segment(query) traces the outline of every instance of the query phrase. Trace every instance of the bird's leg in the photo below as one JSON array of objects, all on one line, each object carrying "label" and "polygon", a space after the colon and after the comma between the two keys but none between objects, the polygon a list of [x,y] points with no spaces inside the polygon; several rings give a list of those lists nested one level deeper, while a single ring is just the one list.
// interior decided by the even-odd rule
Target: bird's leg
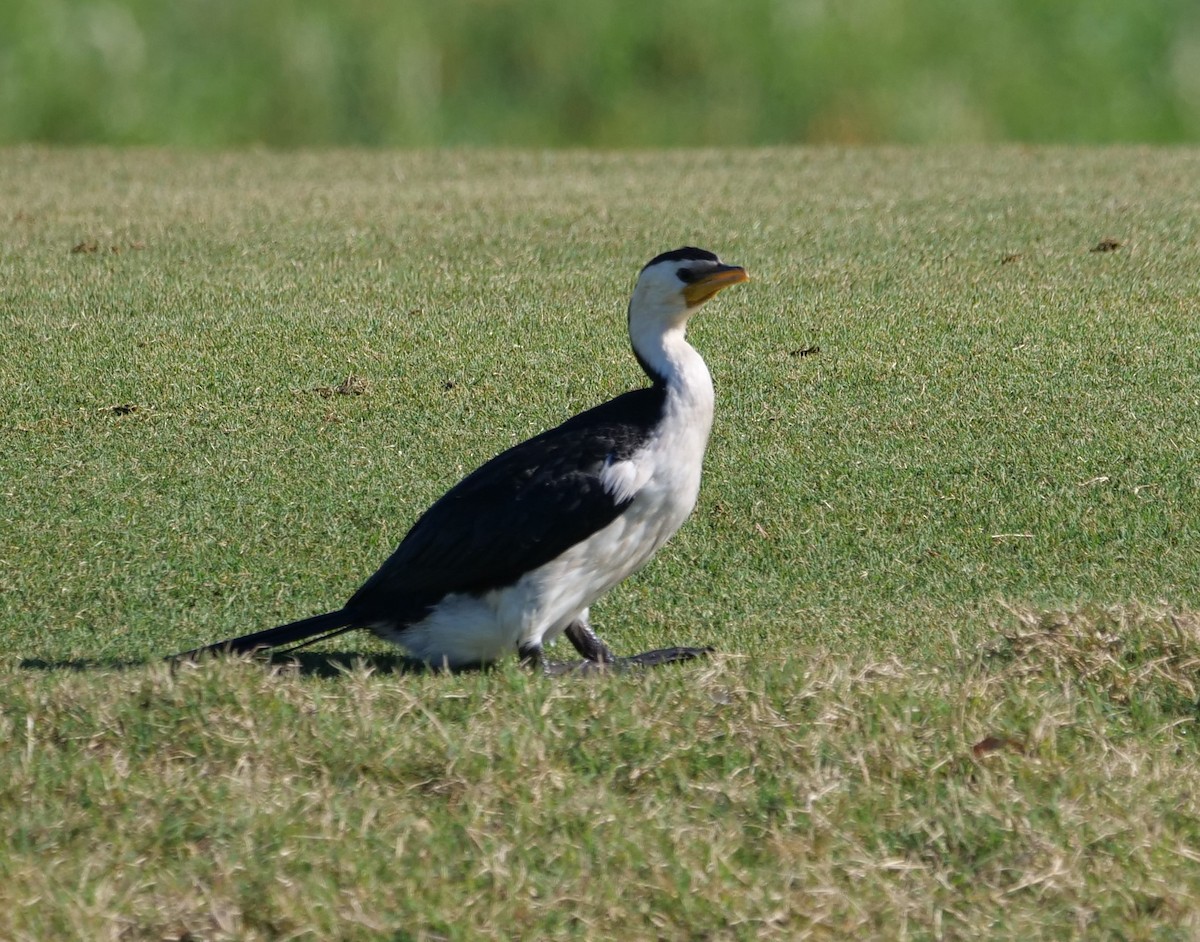
[{"label": "bird's leg", "polygon": [[544,653],[540,644],[534,643],[526,643],[518,646],[518,654],[519,662],[521,667],[536,670],[544,667],[545,662]]},{"label": "bird's leg", "polygon": [[566,628],[564,633],[579,654],[588,661],[602,664],[614,662],[618,659],[608,647],[591,628],[586,611],[579,618],[571,622]]},{"label": "bird's leg", "polygon": [[547,676],[560,676],[577,671],[586,669],[589,665],[595,666],[591,661],[554,661],[547,659],[540,644],[525,644],[518,647],[518,655],[521,666],[531,670],[538,671]]},{"label": "bird's leg", "polygon": [[617,657],[591,628],[586,609],[579,617],[566,627],[565,634],[577,651],[586,659],[578,668],[584,672],[607,669],[625,669],[631,667],[650,667],[698,658],[713,652],[712,647],[674,647],[649,651],[627,657]]},{"label": "bird's leg", "polygon": [[702,657],[714,651],[711,647],[674,647],[649,651],[626,657],[616,656],[591,628],[586,610],[581,616],[570,623],[563,632],[584,660],[580,662],[543,662],[543,669],[547,674],[558,675],[571,672],[590,673],[601,671],[653,667]]},{"label": "bird's leg", "polygon": [[578,653],[583,657],[584,661],[552,661],[547,659],[540,644],[528,643],[518,647],[521,666],[540,671],[549,676],[560,676],[568,673],[593,671],[614,664],[619,660],[590,627],[588,613],[585,609],[581,615],[570,623],[565,630],[565,634]]},{"label": "bird's leg", "polygon": [[584,659],[580,661],[554,661],[547,659],[540,644],[522,644],[518,649],[521,666],[540,671],[547,676],[560,676],[570,673],[589,673],[651,667],[699,658],[713,652],[712,647],[675,647],[653,650],[626,657],[617,657],[591,628],[586,610],[581,616],[570,623],[563,632],[575,649]]}]

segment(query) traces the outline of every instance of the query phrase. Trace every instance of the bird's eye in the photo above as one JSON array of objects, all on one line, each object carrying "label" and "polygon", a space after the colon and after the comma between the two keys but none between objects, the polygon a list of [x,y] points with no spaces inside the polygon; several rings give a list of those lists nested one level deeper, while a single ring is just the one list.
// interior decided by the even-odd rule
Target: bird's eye
[{"label": "bird's eye", "polygon": [[685,268],[681,268],[677,270],[677,277],[686,284],[690,284],[696,281],[700,277],[700,273],[697,271]]}]

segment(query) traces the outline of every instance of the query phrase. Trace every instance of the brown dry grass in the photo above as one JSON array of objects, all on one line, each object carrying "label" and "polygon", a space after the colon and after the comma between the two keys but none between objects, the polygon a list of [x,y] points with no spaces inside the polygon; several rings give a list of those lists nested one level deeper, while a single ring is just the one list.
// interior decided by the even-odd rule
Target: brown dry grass
[{"label": "brown dry grass", "polygon": [[357,668],[334,678],[237,662],[111,673],[6,671],[0,733],[6,854],[0,862],[0,937],[12,939],[549,938],[1163,938],[1200,932],[1200,812],[1196,731],[1200,622],[1194,614],[1141,608],[1045,614],[1017,610],[993,644],[940,669],[822,655],[780,664],[723,658],[704,668],[652,675],[552,682],[509,669],[479,676],[423,678]]}]

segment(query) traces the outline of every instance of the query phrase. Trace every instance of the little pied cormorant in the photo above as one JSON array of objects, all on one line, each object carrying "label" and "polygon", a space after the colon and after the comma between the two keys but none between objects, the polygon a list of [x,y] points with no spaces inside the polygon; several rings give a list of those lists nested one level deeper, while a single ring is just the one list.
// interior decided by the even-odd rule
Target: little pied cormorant
[{"label": "little pied cormorant", "polygon": [[616,397],[500,454],[463,479],[425,512],[378,571],[338,610],[196,649],[178,657],[191,658],[203,653],[240,652],[319,640],[362,627],[402,647],[410,656],[430,666],[454,669],[486,665],[513,653],[553,673],[576,665],[551,665],[543,659],[543,645],[564,633],[584,659],[582,667],[628,664],[650,665],[688,659],[706,653],[706,648],[669,648],[618,659],[589,627],[588,608],[607,591],[644,566],[685,521],[696,503],[715,401],[711,377],[701,355],[684,339],[688,319],[720,290],[749,278],[742,267],[723,264],[714,253],[686,246],[654,257],[641,271],[627,311],[632,351],[652,384]]}]

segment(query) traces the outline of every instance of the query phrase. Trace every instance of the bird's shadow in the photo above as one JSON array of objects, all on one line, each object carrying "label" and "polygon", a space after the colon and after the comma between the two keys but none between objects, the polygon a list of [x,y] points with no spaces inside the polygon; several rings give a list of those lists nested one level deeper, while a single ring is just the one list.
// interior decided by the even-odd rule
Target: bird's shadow
[{"label": "bird's shadow", "polygon": [[306,676],[332,678],[356,671],[365,670],[373,673],[402,675],[427,674],[437,672],[424,662],[398,654],[371,652],[348,651],[327,653],[311,652],[277,653],[262,659],[264,663]]},{"label": "bird's shadow", "polygon": [[58,672],[121,671],[143,667],[150,662],[146,660],[92,659],[51,660],[39,658],[24,658],[18,662],[19,669],[31,671]]},{"label": "bird's shadow", "polygon": [[[331,678],[364,669],[374,673],[403,675],[429,673],[431,669],[423,662],[397,654],[351,651],[321,653],[304,651],[278,654],[256,658],[251,663],[255,666],[268,666],[294,671],[303,676]],[[21,670],[54,672],[124,671],[147,667],[154,663],[163,663],[152,659],[86,659],[51,660],[39,658],[25,658],[18,663]],[[174,667],[180,666],[185,660],[168,658],[163,661]],[[480,668],[467,668],[468,673]]]},{"label": "bird's shadow", "polygon": [[[294,651],[266,654],[244,660],[253,665],[271,667],[305,676],[333,678],[360,670],[387,675],[440,674],[469,674],[495,670],[495,664],[466,665],[450,668],[437,667],[401,654],[353,651],[329,652]],[[585,660],[543,662],[541,672],[548,676],[584,675],[603,674],[648,668],[705,657],[713,652],[713,648],[682,648],[676,647],[649,651],[603,663]],[[174,669],[186,663],[198,664],[223,655],[204,655],[197,658],[175,656],[161,660],[77,659],[56,661],[36,658],[24,658],[18,663],[22,670],[52,672],[121,671],[142,668],[154,663],[167,663]]]}]

